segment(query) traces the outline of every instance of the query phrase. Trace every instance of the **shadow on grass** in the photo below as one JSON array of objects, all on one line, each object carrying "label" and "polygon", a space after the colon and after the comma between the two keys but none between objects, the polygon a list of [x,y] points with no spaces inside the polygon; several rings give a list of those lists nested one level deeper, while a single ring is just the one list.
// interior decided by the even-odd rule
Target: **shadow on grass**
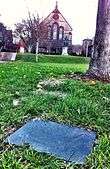
[{"label": "shadow on grass", "polygon": [[[48,55],[39,55],[38,57],[38,61],[41,63],[52,63],[67,64],[88,64],[89,62],[89,58],[82,57],[76,56],[66,56],[58,55],[54,56]],[[16,59],[17,60],[19,60],[25,62],[36,62],[36,54],[27,53],[23,54],[18,53]]]},{"label": "shadow on grass", "polygon": [[30,62],[36,62],[36,55],[35,54],[27,53],[24,54],[18,53],[16,59],[17,61]]},{"label": "shadow on grass", "polygon": [[51,63],[57,63],[61,64],[59,63],[63,64],[61,63],[66,64],[88,64],[89,62],[89,58],[82,57],[76,56],[59,56],[61,55],[57,56],[52,56],[48,55],[50,56],[43,55],[41,56],[39,56],[39,62],[46,63],[46,62]]}]

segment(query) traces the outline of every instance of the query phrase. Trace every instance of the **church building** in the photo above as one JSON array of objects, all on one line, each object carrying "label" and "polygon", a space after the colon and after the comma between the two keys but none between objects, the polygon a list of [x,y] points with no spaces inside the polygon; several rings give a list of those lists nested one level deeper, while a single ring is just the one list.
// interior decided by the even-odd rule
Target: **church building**
[{"label": "church building", "polygon": [[39,46],[39,53],[43,53],[56,54],[63,54],[61,53],[68,49],[68,47],[72,45],[72,27],[70,25],[61,13],[58,8],[58,4],[56,1],[56,5],[54,10],[43,20],[41,24],[45,25],[47,28],[47,36],[41,40],[40,39]]}]

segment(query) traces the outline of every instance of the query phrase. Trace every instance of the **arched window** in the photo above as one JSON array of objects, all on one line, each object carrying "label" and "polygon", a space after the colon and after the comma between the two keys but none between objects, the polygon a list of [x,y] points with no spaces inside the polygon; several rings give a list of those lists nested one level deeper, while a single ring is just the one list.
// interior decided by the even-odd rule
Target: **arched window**
[{"label": "arched window", "polygon": [[64,46],[67,47],[68,45],[68,34],[65,34],[64,39]]},{"label": "arched window", "polygon": [[52,35],[53,33],[53,38],[55,41],[58,37],[58,25],[59,24],[55,23],[53,25]]},{"label": "arched window", "polygon": [[63,38],[64,33],[64,29],[65,28],[61,27],[59,29],[59,39],[62,40]]},{"label": "arched window", "polygon": [[48,29],[48,39],[51,39],[51,26],[49,24]]},{"label": "arched window", "polygon": [[72,39],[72,34],[73,33],[69,32],[68,40],[71,41]]}]

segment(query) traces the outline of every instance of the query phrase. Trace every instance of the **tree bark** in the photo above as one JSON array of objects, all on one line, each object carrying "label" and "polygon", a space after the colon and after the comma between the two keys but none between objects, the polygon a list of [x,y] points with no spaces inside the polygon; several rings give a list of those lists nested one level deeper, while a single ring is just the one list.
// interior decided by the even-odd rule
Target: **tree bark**
[{"label": "tree bark", "polygon": [[86,74],[94,78],[104,80],[110,81],[110,0],[99,0],[98,7],[97,19],[96,30],[95,38],[94,43],[94,52],[90,62],[89,69]]}]

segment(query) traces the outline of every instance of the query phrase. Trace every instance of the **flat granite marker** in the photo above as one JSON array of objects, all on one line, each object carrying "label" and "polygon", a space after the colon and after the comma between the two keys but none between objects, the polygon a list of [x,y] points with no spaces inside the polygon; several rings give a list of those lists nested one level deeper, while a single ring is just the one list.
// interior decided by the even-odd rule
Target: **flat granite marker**
[{"label": "flat granite marker", "polygon": [[7,142],[10,144],[14,144],[20,146],[24,144],[29,144],[31,147],[39,152],[44,152],[57,157],[66,161],[70,161],[75,163],[78,164],[82,164],[84,163],[87,156],[88,155],[91,153],[92,149],[94,143],[96,138],[96,134],[94,132],[85,130],[86,129],[74,127],[70,127],[66,125],[64,125],[49,121],[48,122],[40,120],[33,119],[22,127],[16,131],[6,139],[6,143]]}]

